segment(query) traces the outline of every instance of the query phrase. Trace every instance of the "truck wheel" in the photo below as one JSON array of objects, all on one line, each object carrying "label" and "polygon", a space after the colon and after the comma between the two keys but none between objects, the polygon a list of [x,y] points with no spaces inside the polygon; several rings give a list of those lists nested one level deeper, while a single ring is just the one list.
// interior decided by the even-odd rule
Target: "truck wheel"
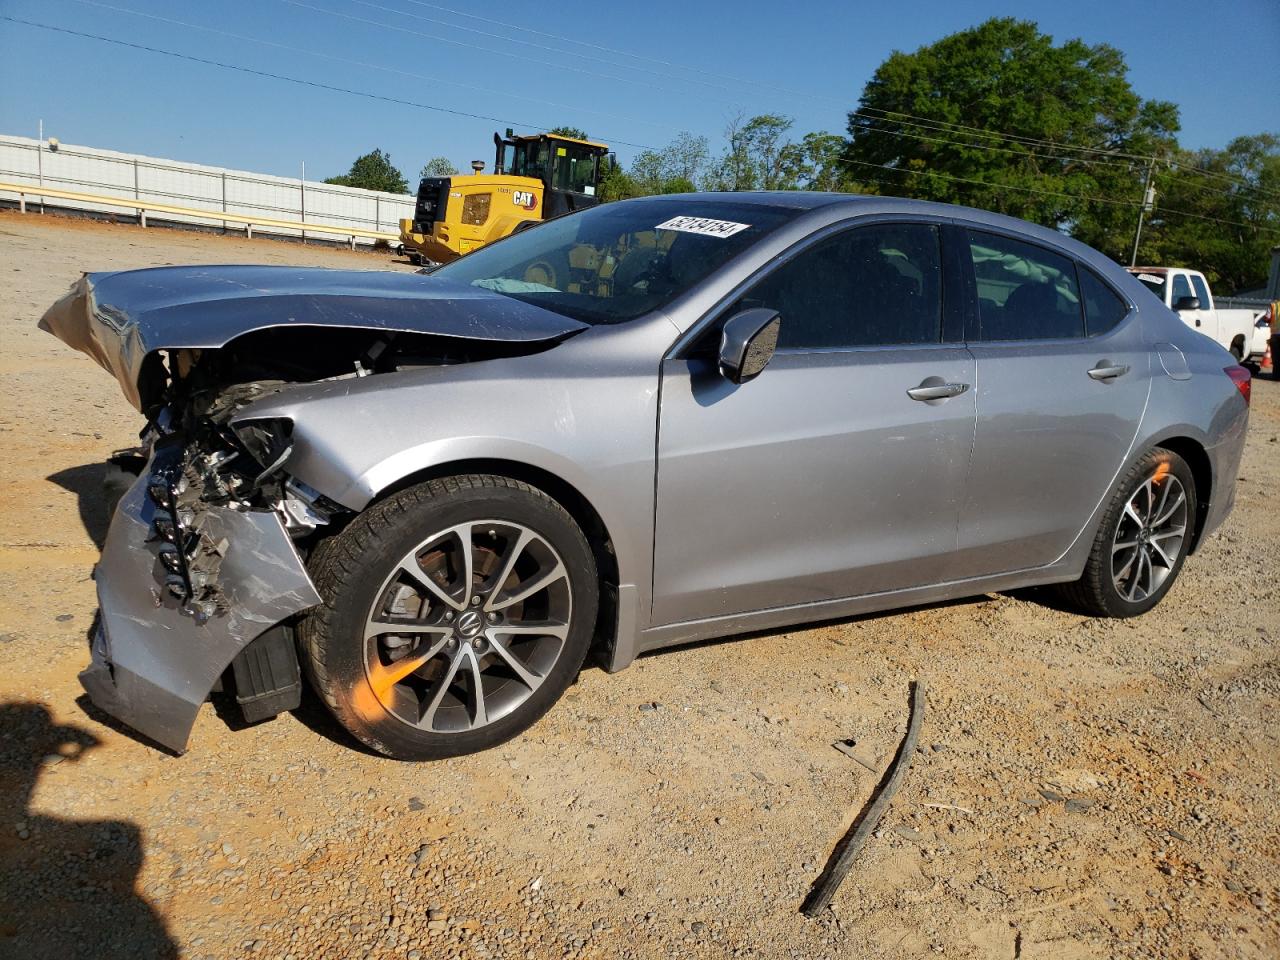
[{"label": "truck wheel", "polygon": [[309,566],[324,603],[308,614],[298,628],[302,657],[311,683],[341,724],[363,743],[385,755],[405,760],[429,760],[471,753],[500,744],[527,729],[548,710],[579,673],[594,632],[599,588],[593,555],[580,529],[560,504],[526,484],[502,476],[474,475],[428,481],[376,504],[316,549]]},{"label": "truck wheel", "polygon": [[1105,513],[1080,580],[1057,588],[1068,602],[1082,611],[1096,617],[1125,618],[1142,614],[1160,602],[1178,576],[1190,546],[1196,511],[1195,481],[1185,461],[1175,453],[1158,447],[1149,452],[1120,479]]},{"label": "truck wheel", "polygon": [[1237,362],[1242,362],[1244,358],[1244,340],[1237,336],[1230,346],[1229,351]]}]

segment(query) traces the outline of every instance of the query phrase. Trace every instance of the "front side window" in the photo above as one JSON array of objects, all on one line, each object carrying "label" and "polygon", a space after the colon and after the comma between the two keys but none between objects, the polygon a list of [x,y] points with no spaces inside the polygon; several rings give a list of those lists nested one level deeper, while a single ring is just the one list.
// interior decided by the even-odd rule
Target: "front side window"
[{"label": "front side window", "polygon": [[664,306],[800,212],[792,208],[743,202],[657,198],[606,204],[551,220],[489,245],[434,270],[432,276],[497,292],[593,324],[623,322]]},{"label": "front side window", "polygon": [[1200,301],[1201,309],[1210,309],[1211,303],[1207,285],[1203,278],[1198,275],[1192,274],[1190,278],[1195,291],[1195,295]]},{"label": "front side window", "polygon": [[936,343],[940,341],[941,287],[939,236],[936,226],[917,224],[883,224],[852,229],[813,245],[767,275],[740,300],[736,308],[767,307],[782,315],[778,348],[802,350],[835,349],[876,345]]},{"label": "front side window", "polygon": [[1120,323],[1128,313],[1129,306],[1092,272],[1082,266],[1079,270],[1079,275],[1082,298],[1084,303],[1087,335],[1091,337],[1107,332]]},{"label": "front side window", "polygon": [[1182,299],[1194,296],[1190,284],[1186,275],[1182,274],[1178,274],[1173,277],[1171,296],[1171,302],[1175,307]]},{"label": "front side window", "polygon": [[998,235],[969,231],[969,249],[976,281],[979,304],[981,341],[1075,338],[1084,336],[1084,325],[1074,265],[1070,259],[1034,245]]}]

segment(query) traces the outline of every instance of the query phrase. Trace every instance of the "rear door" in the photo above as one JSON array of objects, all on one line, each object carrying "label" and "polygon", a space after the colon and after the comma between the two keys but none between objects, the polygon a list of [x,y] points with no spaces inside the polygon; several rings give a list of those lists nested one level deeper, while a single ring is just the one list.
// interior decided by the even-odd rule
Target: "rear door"
[{"label": "rear door", "polygon": [[[929,583],[946,577],[956,540],[956,524],[974,428],[973,363],[956,330],[952,342],[943,342],[940,224],[895,222],[847,229],[805,247],[764,275],[721,315],[723,319],[746,307],[767,306],[782,314],[779,348],[761,375],[736,387],[715,370],[718,326],[708,330],[688,354],[663,363],[659,438],[653,623],[664,624],[816,602]],[[951,396],[931,399],[915,388],[945,384]]]},{"label": "rear door", "polygon": [[1142,341],[1139,319],[1121,295],[1086,267],[1056,251],[1007,235],[970,229],[967,249],[977,310],[967,340],[976,361],[977,424],[972,464],[960,519],[957,560],[961,577],[971,577],[1044,566],[1066,552],[1110,487],[1130,451],[1145,407],[1150,381],[1148,352]]}]

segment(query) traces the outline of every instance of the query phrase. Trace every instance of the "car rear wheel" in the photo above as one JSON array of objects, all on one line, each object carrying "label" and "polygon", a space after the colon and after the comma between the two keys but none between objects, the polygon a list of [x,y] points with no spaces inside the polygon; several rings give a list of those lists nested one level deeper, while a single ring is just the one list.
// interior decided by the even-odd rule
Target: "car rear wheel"
[{"label": "car rear wheel", "polygon": [[1138,615],[1156,606],[1172,586],[1183,565],[1192,540],[1196,506],[1195,481],[1186,462],[1175,453],[1161,448],[1149,452],[1122,477],[1108,506],[1081,579],[1059,588],[1069,602],[1093,616],[1122,618]]},{"label": "car rear wheel", "polygon": [[406,490],[374,506],[317,548],[310,567],[324,602],[306,617],[299,630],[303,659],[314,687],[342,725],[372,749],[405,760],[433,759],[480,751],[509,739],[535,723],[571,684],[585,658],[595,626],[599,587],[592,553],[578,526],[559,504],[530,486],[505,477],[477,475],[432,481]]}]

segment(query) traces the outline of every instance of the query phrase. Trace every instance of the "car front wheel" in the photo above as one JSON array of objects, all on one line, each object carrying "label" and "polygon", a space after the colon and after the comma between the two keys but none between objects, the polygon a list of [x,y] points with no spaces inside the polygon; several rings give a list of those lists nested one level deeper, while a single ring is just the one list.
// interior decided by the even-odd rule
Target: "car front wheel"
[{"label": "car front wheel", "polygon": [[1122,618],[1138,615],[1154,607],[1173,586],[1191,545],[1196,511],[1195,481],[1186,462],[1172,451],[1158,448],[1148,453],[1119,481],[1100,526],[1081,579],[1060,588],[1069,602],[1093,616]]},{"label": "car front wheel", "polygon": [[389,756],[409,760],[435,759],[483,750],[519,734],[539,719],[576,678],[594,633],[599,587],[592,552],[578,526],[561,505],[534,488],[506,477],[479,475],[434,480],[405,490],[370,508],[340,533],[318,545],[311,562],[313,578],[324,601],[299,624],[302,657],[313,686],[342,725],[365,744]]}]

